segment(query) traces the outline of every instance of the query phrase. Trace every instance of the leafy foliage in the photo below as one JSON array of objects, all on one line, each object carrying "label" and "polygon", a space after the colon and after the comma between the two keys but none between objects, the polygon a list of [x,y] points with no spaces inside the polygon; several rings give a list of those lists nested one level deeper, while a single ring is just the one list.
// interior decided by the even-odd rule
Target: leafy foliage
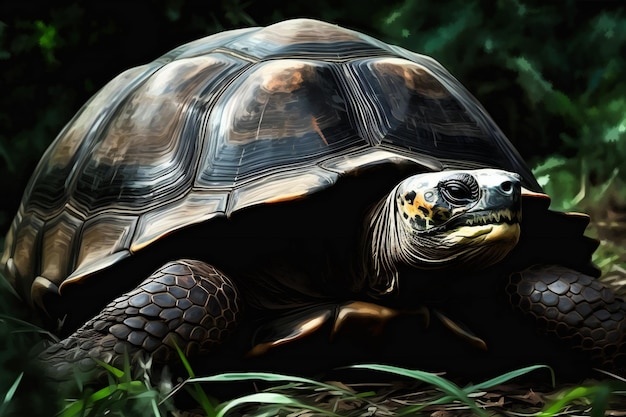
[{"label": "leafy foliage", "polygon": [[[34,358],[42,342],[42,336],[48,333],[31,324],[32,318],[27,315],[21,303],[9,289],[5,279],[0,274],[0,417],[26,415],[45,415],[54,412],[58,395],[54,392],[53,387],[49,382],[41,379],[41,370]],[[31,394],[37,392],[36,397]]]},{"label": "leafy foliage", "polygon": [[[626,71],[626,13],[617,3],[506,1],[490,2],[446,1],[447,21],[442,21],[442,12],[428,3],[407,0],[401,7],[392,9],[383,25],[384,32],[406,47],[435,57],[451,70],[481,101],[522,154],[533,161],[547,191],[553,198],[557,209],[587,208],[610,205],[623,208],[625,204],[623,188],[626,177],[626,86],[622,76]],[[598,192],[590,193],[589,188],[598,188]]]},{"label": "leafy foliage", "polygon": [[[190,392],[207,417],[223,417],[236,412],[248,415],[292,415],[302,414],[333,417],[367,415],[378,409],[385,415],[429,415],[434,410],[466,410],[474,415],[486,417],[493,414],[488,410],[505,404],[488,404],[479,400],[487,390],[495,389],[543,368],[550,370],[547,366],[533,366],[515,370],[483,382],[462,387],[436,374],[391,366],[375,364],[354,365],[351,369],[381,372],[415,382],[432,386],[430,397],[424,400],[410,401],[376,396],[374,391],[358,392],[348,386],[336,382],[330,383],[289,375],[257,372],[239,373],[226,373],[196,378],[184,355],[179,351],[190,377],[167,393],[160,392],[154,387],[150,387],[148,375],[143,381],[130,379],[130,369],[122,370],[107,366],[112,377],[108,385],[96,391],[84,391],[81,399],[71,400],[61,413],[61,417],[106,415],[147,415],[146,410],[151,410],[150,415],[159,416],[167,410],[175,410],[170,401],[175,394],[183,388]],[[578,386],[550,394],[554,398],[537,414],[546,417],[562,414],[567,406],[571,412],[577,413],[581,409],[574,403],[579,402],[586,408],[591,404],[591,416],[604,415],[609,403],[610,396],[624,388],[624,383],[614,381],[588,386]],[[210,405],[204,404],[208,397],[201,385],[240,383],[246,381],[257,381],[271,384],[266,388],[239,395],[221,402],[212,399]],[[395,401],[395,405],[384,404],[382,399]]]}]

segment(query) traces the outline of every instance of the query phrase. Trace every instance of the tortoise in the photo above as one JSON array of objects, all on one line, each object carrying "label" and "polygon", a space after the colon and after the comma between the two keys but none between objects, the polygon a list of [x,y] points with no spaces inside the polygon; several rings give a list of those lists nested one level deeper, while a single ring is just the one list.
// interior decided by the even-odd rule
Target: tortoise
[{"label": "tortoise", "polygon": [[[317,333],[339,337],[355,327],[373,339],[373,331],[404,317],[415,317],[424,327],[404,330],[428,336],[429,326],[454,339],[462,351],[490,352],[503,328],[527,329],[556,345],[556,357],[572,347],[593,364],[615,369],[622,358],[626,332],[625,303],[599,276],[589,260],[598,243],[584,236],[587,215],[549,211],[549,201],[521,156],[474,97],[435,60],[342,27],[310,19],[294,19],[267,26],[226,31],[182,45],[149,64],[127,70],[108,83],[69,122],[43,156],[28,185],[5,241],[1,264],[10,284],[61,338],[40,354],[52,375],[66,375],[70,368],[93,369],[94,359],[118,364],[127,353],[134,360],[149,355],[161,364],[176,361],[176,346],[191,357],[206,357],[232,342],[247,355],[259,357],[302,343]],[[425,358],[419,347],[412,346],[407,357]],[[404,337],[402,329],[382,340]]]}]

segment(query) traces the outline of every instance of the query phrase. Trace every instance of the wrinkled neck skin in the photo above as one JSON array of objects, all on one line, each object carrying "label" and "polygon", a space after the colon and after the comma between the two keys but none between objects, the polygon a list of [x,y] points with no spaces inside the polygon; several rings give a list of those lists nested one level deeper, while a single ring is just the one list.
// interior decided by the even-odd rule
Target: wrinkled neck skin
[{"label": "wrinkled neck skin", "polygon": [[362,274],[363,284],[377,297],[398,293],[399,286],[399,270],[410,270],[416,272],[410,279],[419,279],[435,272],[464,270],[478,270],[497,263],[509,253],[512,247],[490,243],[480,239],[458,239],[446,233],[417,233],[404,222],[395,200],[398,187],[397,185],[388,195],[372,208],[365,224],[362,248]]}]

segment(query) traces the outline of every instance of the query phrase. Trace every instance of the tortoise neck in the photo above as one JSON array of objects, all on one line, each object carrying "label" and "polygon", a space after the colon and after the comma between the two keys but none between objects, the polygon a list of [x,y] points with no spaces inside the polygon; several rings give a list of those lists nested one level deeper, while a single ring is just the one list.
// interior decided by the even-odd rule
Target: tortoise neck
[{"label": "tortoise neck", "polygon": [[366,216],[362,241],[362,263],[361,267],[363,280],[363,285],[368,287],[375,295],[382,296],[396,292],[398,287],[398,274],[396,261],[394,255],[398,248],[398,225],[396,221],[394,197],[396,188],[395,188],[375,205]]}]

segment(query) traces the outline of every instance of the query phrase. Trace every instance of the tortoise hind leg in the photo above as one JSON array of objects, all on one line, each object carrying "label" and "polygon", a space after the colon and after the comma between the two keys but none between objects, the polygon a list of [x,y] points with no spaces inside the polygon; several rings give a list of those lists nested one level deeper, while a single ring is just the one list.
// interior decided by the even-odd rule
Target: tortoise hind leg
[{"label": "tortoise hind leg", "polygon": [[193,260],[180,260],[168,263],[154,273],[136,288],[112,301],[96,316],[67,338],[47,348],[40,356],[53,379],[66,380],[75,369],[84,374],[89,374],[97,368],[95,359],[118,366],[123,365],[125,354],[133,361],[140,357],[152,357],[157,363],[165,363],[177,356],[176,345],[187,355],[210,351],[214,346],[224,341],[235,326],[240,307],[240,302],[236,287],[224,274],[204,262]]},{"label": "tortoise hind leg", "polygon": [[566,267],[558,265],[537,265],[520,272],[512,274],[507,290],[513,305],[524,313],[535,318],[540,328],[544,331],[570,343],[573,348],[589,352],[595,364],[613,370],[622,370],[626,364],[626,302],[615,295],[614,290],[597,279]]}]

